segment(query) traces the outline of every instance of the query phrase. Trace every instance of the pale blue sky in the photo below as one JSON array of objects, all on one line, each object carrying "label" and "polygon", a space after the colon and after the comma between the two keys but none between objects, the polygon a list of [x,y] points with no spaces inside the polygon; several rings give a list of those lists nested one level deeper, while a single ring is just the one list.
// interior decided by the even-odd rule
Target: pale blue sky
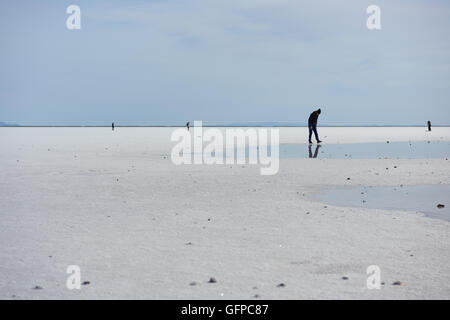
[{"label": "pale blue sky", "polygon": [[[220,124],[246,122],[305,122],[310,112],[318,106],[323,107],[320,123],[332,125],[405,124],[421,124],[429,120],[436,124],[450,124],[450,2],[431,0],[398,0],[394,1],[336,0],[166,0],[146,1],[128,0],[44,1],[1,0],[0,8],[0,121],[30,125],[106,125],[114,121],[120,125],[182,124],[189,120],[203,120],[204,124]],[[371,31],[366,28],[366,9],[371,3],[380,6],[382,30]],[[80,5],[82,30],[66,29],[66,8],[72,4]]]}]

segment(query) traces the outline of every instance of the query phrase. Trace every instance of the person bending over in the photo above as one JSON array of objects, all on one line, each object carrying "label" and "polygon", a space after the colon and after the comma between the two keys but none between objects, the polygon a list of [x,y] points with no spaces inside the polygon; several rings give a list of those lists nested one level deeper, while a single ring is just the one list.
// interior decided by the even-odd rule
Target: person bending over
[{"label": "person bending over", "polygon": [[323,141],[320,141],[318,136],[317,129],[317,124],[318,118],[321,112],[321,111],[320,107],[319,109],[311,113],[308,120],[309,134],[309,143],[312,144],[311,138],[312,136],[313,131],[314,132],[317,143],[321,143]]}]

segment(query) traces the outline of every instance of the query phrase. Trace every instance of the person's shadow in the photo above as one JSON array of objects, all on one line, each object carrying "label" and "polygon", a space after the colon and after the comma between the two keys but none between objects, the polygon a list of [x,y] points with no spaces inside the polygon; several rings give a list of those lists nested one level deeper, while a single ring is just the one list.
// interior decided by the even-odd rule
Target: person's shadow
[{"label": "person's shadow", "polygon": [[309,157],[310,158],[317,158],[319,149],[322,146],[318,144],[317,146],[316,144],[316,148],[313,156],[312,151],[312,146],[310,145],[308,145]]}]

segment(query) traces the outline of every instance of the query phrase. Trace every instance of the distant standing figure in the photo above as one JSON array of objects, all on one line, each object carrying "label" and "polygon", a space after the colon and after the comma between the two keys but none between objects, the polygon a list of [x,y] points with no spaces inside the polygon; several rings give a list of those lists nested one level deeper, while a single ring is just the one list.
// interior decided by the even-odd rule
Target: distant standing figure
[{"label": "distant standing figure", "polygon": [[429,121],[427,122],[428,126],[428,131],[431,131],[431,121]]},{"label": "distant standing figure", "polygon": [[112,124],[112,131],[114,131],[115,127],[114,122]]},{"label": "distant standing figure", "polygon": [[190,122],[187,122],[186,125],[188,132],[190,127]]},{"label": "distant standing figure", "polygon": [[313,131],[314,132],[317,143],[321,143],[323,141],[320,141],[318,136],[317,129],[317,124],[318,118],[321,113],[321,109],[319,107],[319,109],[311,113],[308,120],[309,134],[309,143],[312,144],[311,138],[312,136]]}]

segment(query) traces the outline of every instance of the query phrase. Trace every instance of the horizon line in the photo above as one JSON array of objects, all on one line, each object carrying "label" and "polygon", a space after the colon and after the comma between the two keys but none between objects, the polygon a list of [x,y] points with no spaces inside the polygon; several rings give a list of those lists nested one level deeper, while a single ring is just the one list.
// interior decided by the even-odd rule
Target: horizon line
[{"label": "horizon line", "polygon": [[[69,127],[89,127],[93,128],[97,127],[102,128],[111,128],[111,125],[29,125],[7,124],[0,124],[0,127],[16,128],[23,127],[56,127],[54,128],[62,127],[60,128]],[[294,127],[302,127],[307,128],[307,125],[274,125],[254,124],[256,125],[244,124],[216,125],[202,125],[202,127]],[[427,127],[426,124],[409,124],[407,125],[321,125],[318,127]],[[115,123],[114,127],[150,127],[148,128],[157,127],[186,127],[186,125],[116,125]],[[432,127],[450,127],[450,124],[435,124],[437,125],[432,125]],[[196,127],[192,125],[191,127]]]}]

